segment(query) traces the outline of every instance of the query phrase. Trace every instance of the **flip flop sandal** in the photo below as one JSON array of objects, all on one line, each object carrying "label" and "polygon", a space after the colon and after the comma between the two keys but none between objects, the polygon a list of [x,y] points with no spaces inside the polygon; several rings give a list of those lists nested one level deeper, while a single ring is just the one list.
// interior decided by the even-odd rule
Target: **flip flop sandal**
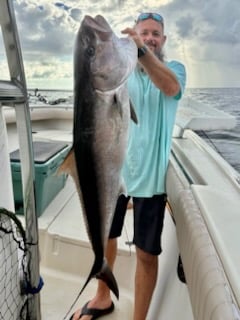
[{"label": "flip flop sandal", "polygon": [[[88,308],[87,306],[89,302],[89,300],[83,307],[81,311],[81,313],[78,319],[82,319],[80,318],[85,315],[89,315],[92,316],[91,320],[94,320],[102,316],[112,313],[114,309],[114,303],[112,302],[111,306],[108,308],[104,309]],[[69,320],[72,320],[74,315],[75,314],[73,314]]]}]

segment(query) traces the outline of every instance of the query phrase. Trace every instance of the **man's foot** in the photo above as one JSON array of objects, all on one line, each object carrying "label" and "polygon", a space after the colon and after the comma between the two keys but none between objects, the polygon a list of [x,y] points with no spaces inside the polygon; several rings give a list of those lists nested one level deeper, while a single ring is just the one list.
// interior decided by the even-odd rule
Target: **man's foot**
[{"label": "man's foot", "polygon": [[93,320],[105,315],[112,313],[114,309],[114,305],[112,301],[111,305],[107,308],[103,309],[93,308],[88,307],[89,301],[82,307],[82,309],[77,311],[73,314],[69,320],[77,320],[82,319],[83,316],[90,316],[89,319],[89,320]]}]

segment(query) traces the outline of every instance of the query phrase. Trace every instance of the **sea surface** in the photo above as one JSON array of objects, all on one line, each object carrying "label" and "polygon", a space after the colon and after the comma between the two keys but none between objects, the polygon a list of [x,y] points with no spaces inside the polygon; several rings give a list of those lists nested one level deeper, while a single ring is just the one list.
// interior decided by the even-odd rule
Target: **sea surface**
[{"label": "sea surface", "polygon": [[213,88],[199,89],[193,88],[195,89],[186,89],[185,95],[190,97],[202,103],[223,111],[229,114],[234,116],[236,119],[236,125],[233,129],[229,130],[219,130],[208,132],[204,132],[200,135],[230,164],[240,173],[240,88]]},{"label": "sea surface", "polygon": [[[219,130],[208,132],[205,131],[200,133],[201,137],[206,141],[231,165],[240,173],[240,88],[187,88],[185,92],[185,96],[196,100],[207,106],[210,106],[223,111],[236,117],[237,123],[236,127],[230,130]],[[41,90],[35,89],[29,91],[30,104],[40,103],[39,101],[52,105],[56,105],[60,103],[68,103],[73,104],[73,92],[68,90],[65,91],[61,90]]]}]

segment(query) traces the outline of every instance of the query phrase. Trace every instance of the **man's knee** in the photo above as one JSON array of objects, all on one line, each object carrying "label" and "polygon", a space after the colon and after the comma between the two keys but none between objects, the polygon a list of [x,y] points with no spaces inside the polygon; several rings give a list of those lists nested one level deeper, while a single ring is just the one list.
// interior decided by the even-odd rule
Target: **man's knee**
[{"label": "man's knee", "polygon": [[142,263],[143,264],[147,264],[147,265],[151,264],[150,265],[157,261],[158,257],[157,255],[153,255],[149,253],[144,251],[141,249],[137,247],[136,248],[136,252],[138,261]]}]

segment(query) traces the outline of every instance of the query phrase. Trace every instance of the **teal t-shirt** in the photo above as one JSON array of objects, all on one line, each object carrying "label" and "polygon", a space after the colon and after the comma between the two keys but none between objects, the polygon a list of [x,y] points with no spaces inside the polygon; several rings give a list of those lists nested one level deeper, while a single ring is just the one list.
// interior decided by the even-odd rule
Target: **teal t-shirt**
[{"label": "teal t-shirt", "polygon": [[131,121],[127,152],[122,172],[128,195],[135,197],[152,197],[153,195],[165,193],[165,180],[171,146],[172,134],[177,110],[178,102],[181,97],[185,87],[186,75],[184,66],[180,63],[175,61],[165,63],[175,74],[179,82],[181,89],[178,95],[174,97],[168,97],[157,88],[146,73],[137,68],[135,70],[129,78],[128,85],[129,95],[138,119],[137,125]]}]

